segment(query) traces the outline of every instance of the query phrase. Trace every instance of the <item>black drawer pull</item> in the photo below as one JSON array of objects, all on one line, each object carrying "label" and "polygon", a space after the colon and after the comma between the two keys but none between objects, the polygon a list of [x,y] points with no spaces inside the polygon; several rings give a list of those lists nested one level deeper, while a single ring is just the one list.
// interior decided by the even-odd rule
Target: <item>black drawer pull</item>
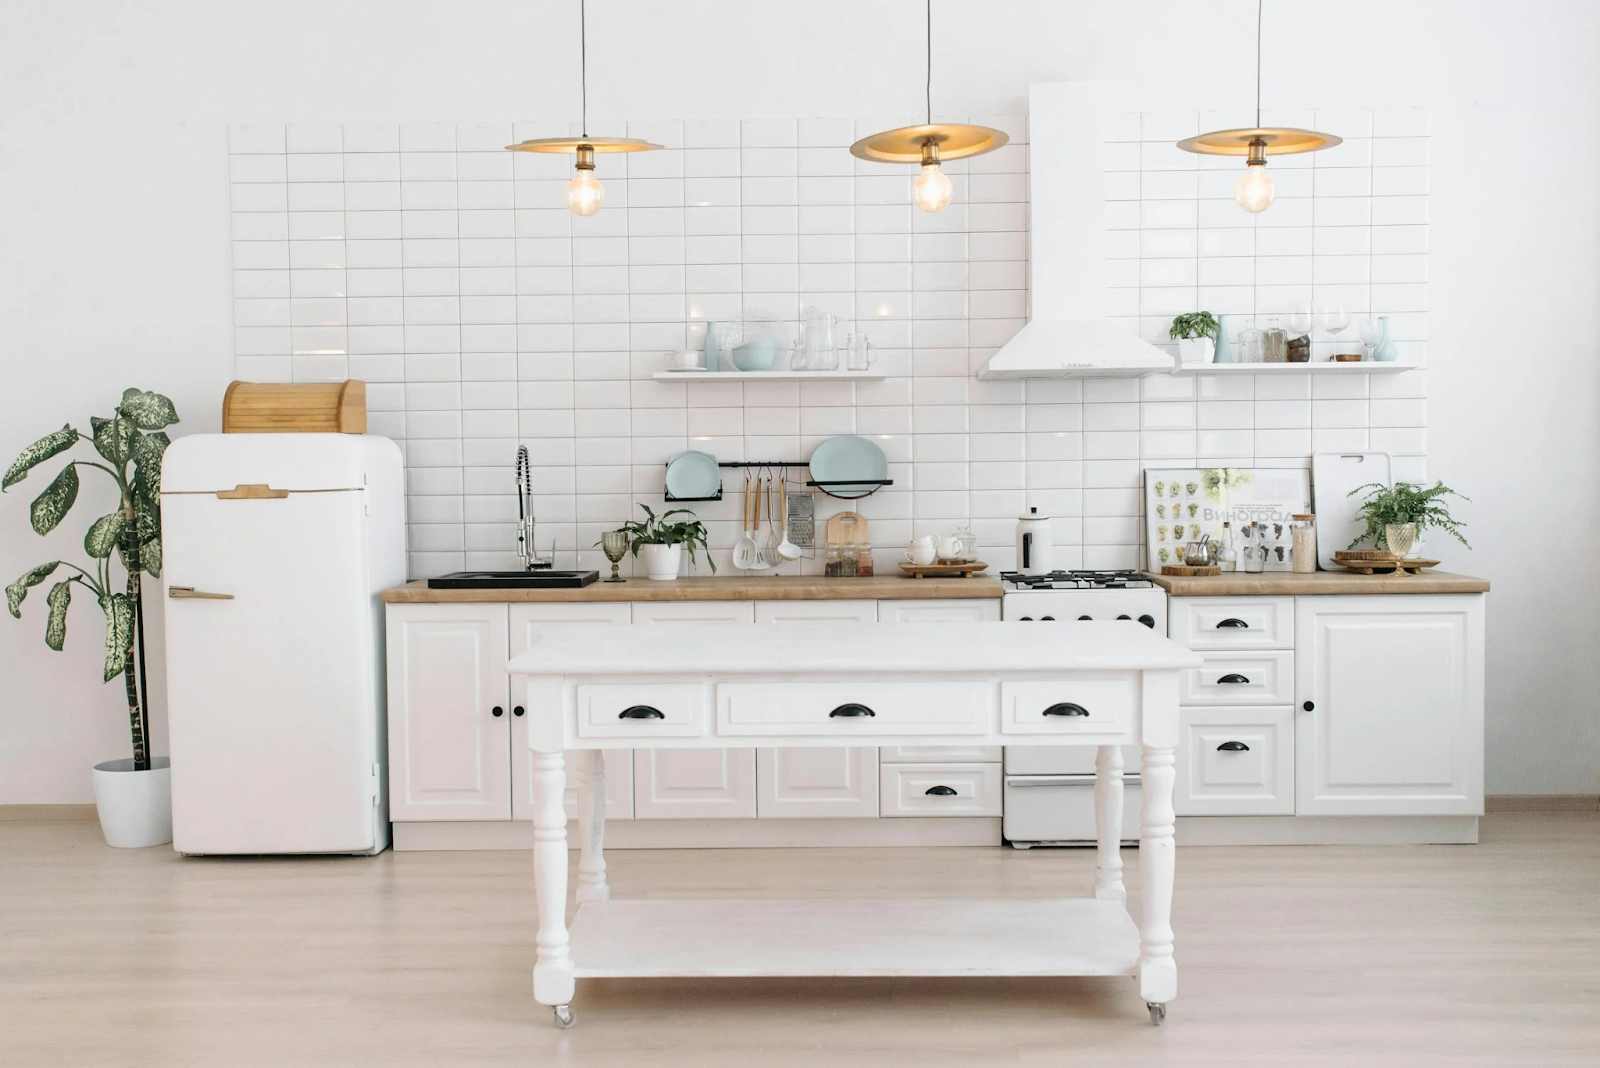
[{"label": "black drawer pull", "polygon": [[1219,745],[1216,749],[1220,752],[1242,752],[1249,751],[1248,745],[1237,741],[1229,741]]},{"label": "black drawer pull", "polygon": [[619,719],[665,719],[664,713],[658,709],[644,705],[636,705],[623,710],[619,715]]},{"label": "black drawer pull", "polygon": [[504,709],[500,706],[494,706],[491,711],[493,716],[497,718],[502,717],[504,713]]},{"label": "black drawer pull", "polygon": [[1249,684],[1250,680],[1241,674],[1235,673],[1230,673],[1221,677],[1217,680],[1218,684]]},{"label": "black drawer pull", "polygon": [[930,788],[925,791],[925,795],[930,796],[956,796],[958,792],[954,789],[943,785],[939,785]]},{"label": "black drawer pull", "polygon": [[1229,617],[1216,624],[1216,629],[1232,628],[1235,629],[1248,629],[1248,624],[1243,620],[1233,617]]},{"label": "black drawer pull", "polygon": [[829,718],[875,717],[875,712],[866,706],[858,703],[846,703],[835,708],[829,714]]},{"label": "black drawer pull", "polygon": [[518,705],[513,707],[513,715],[517,717],[523,717],[525,714],[525,710],[523,706]]},{"label": "black drawer pull", "polygon": [[1050,706],[1043,711],[1043,716],[1064,717],[1087,717],[1091,714],[1083,706],[1070,702],[1064,702]]}]

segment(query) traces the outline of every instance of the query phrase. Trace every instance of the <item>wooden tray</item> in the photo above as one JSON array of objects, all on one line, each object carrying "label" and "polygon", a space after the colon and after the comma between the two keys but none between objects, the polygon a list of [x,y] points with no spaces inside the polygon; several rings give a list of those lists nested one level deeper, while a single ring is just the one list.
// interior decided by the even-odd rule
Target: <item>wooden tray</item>
[{"label": "wooden tray", "polygon": [[1165,576],[1184,577],[1207,577],[1221,575],[1221,570],[1220,566],[1161,565],[1161,574]]},{"label": "wooden tray", "polygon": [[1352,561],[1380,561],[1391,562],[1396,559],[1395,554],[1386,550],[1338,550],[1333,553],[1334,560],[1341,563]]},{"label": "wooden tray", "polygon": [[1397,558],[1390,554],[1386,554],[1384,559],[1335,560],[1351,572],[1367,575],[1381,575],[1420,574],[1424,569],[1438,566],[1441,561],[1409,558]]},{"label": "wooden tray", "polygon": [[980,561],[957,563],[939,563],[928,565],[919,565],[904,561],[899,564],[902,571],[914,578],[933,577],[966,577],[986,570],[989,565]]},{"label": "wooden tray", "polygon": [[297,384],[231,382],[225,393],[222,416],[223,433],[332,433],[365,434],[367,425],[366,384],[359,379],[344,382]]}]

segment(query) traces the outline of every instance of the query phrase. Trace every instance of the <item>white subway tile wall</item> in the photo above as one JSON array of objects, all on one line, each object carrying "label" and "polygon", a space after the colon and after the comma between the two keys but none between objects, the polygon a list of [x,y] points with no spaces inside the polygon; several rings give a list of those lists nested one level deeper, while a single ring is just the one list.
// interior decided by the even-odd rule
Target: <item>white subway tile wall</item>
[{"label": "white subway tile wall", "polygon": [[[595,545],[601,532],[662,502],[664,461],[689,446],[732,460],[802,460],[829,435],[867,434],[885,449],[894,485],[851,505],[818,496],[821,517],[852,506],[870,519],[879,569],[894,567],[908,538],[970,521],[993,568],[1013,567],[1013,520],[1030,505],[1049,515],[1063,566],[1139,567],[1144,465],[1304,466],[1315,449],[1384,449],[1395,454],[1396,478],[1423,478],[1426,447],[1429,113],[1419,108],[1264,115],[1264,121],[1314,125],[1345,137],[1335,150],[1272,160],[1278,199],[1265,214],[1248,215],[1231,200],[1239,162],[1182,154],[1172,140],[1232,120],[1200,111],[1114,116],[1106,149],[1107,314],[1147,340],[1167,347],[1171,317],[1200,307],[1228,317],[1231,330],[1311,309],[1314,359],[1360,348],[1359,321],[1382,314],[1410,372],[1370,377],[1219,376],[981,382],[972,375],[1025,322],[1027,301],[1027,122],[1019,116],[972,117],[1012,133],[1006,149],[948,166],[956,197],[933,216],[910,207],[911,170],[855,161],[845,149],[856,137],[893,122],[836,118],[591,123],[597,131],[651,138],[667,150],[599,160],[607,207],[586,219],[565,210],[570,158],[504,152],[511,141],[570,132],[570,122],[237,127],[229,131],[237,376],[253,381],[367,380],[371,431],[395,438],[407,458],[410,571],[418,577],[459,569],[515,567],[514,450],[530,447],[540,548],[557,547],[561,566],[608,567]],[[841,316],[873,338],[883,382],[656,382],[666,350],[703,345],[705,324],[751,307],[774,310],[794,329],[809,304]],[[727,573],[739,531],[739,473],[729,472],[727,500],[692,505],[708,527],[718,569]],[[821,561],[800,560],[782,571],[817,574]]]}]

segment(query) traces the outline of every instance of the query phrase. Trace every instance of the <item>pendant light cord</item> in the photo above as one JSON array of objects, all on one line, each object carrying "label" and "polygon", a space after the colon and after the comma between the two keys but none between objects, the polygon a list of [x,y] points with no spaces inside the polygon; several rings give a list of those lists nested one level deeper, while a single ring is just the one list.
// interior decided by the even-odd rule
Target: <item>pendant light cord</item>
[{"label": "pendant light cord", "polygon": [[1256,95],[1256,128],[1261,129],[1261,88],[1262,66],[1262,16],[1264,0],[1258,0],[1258,14],[1256,58],[1257,62]]},{"label": "pendant light cord", "polygon": [[926,73],[925,86],[927,117],[927,124],[932,126],[931,113],[931,0],[926,0],[925,15],[925,21],[927,41],[926,46]]},{"label": "pendant light cord", "polygon": [[[581,97],[581,115],[582,137],[587,138],[587,87],[586,64],[586,0],[580,0],[580,65]],[[1258,78],[1259,76],[1259,42],[1258,44]]]}]

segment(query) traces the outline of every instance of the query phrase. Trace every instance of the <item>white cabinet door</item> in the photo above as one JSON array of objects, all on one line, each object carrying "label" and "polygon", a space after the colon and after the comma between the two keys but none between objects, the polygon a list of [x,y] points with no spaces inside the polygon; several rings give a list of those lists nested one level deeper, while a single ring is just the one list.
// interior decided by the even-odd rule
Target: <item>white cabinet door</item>
[{"label": "white cabinet door", "polygon": [[[757,754],[757,810],[759,818],[852,817],[875,817],[879,814],[878,756],[876,748],[822,748],[758,749]],[[756,623],[833,622],[843,625],[875,622],[878,618],[878,603],[873,600],[824,600],[816,601],[764,601],[754,604]]]},{"label": "white cabinet door", "polygon": [[[514,658],[527,650],[543,629],[568,630],[575,626],[597,628],[596,641],[604,641],[598,624],[629,625],[632,618],[628,603],[538,603],[511,605],[509,611],[509,654]],[[512,819],[527,820],[532,819],[531,754],[527,744],[527,724],[530,711],[514,705],[511,727],[512,783]],[[632,819],[633,814],[633,770],[631,750],[606,750],[606,818],[610,820]],[[570,751],[567,760],[566,806],[569,818],[576,818],[576,774],[579,752]]]},{"label": "white cabinet door", "polygon": [[757,814],[760,818],[875,817],[879,814],[878,750],[872,747],[820,748],[762,748],[757,750]]},{"label": "white cabinet door", "polygon": [[[753,818],[757,815],[754,749],[659,749],[636,751],[634,765],[634,812],[637,819],[703,818]],[[689,601],[681,602],[633,602],[632,621],[635,625],[689,626],[755,623],[755,604],[749,601]],[[707,635],[707,641],[715,641],[714,632]]]},{"label": "white cabinet door", "polygon": [[878,602],[880,622],[1000,621],[1001,617],[1001,598],[974,598],[968,599],[887,600]]},{"label": "white cabinet door", "polygon": [[1301,815],[1474,815],[1483,812],[1484,596],[1476,595],[1301,596],[1296,603],[1296,814]]},{"label": "white cabinet door", "polygon": [[501,604],[399,604],[387,606],[387,677],[391,820],[402,822],[424,820],[503,820],[511,818],[509,685],[507,673],[507,605]]}]

